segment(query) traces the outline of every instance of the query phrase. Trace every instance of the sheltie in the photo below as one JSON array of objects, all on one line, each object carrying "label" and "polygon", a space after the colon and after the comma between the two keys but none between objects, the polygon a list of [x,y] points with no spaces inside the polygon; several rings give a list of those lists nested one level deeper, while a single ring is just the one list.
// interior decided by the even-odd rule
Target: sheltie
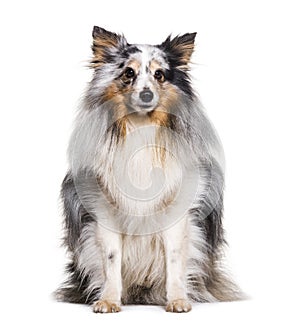
[{"label": "sheltie", "polygon": [[95,26],[93,30],[92,61],[93,77],[82,100],[69,146],[69,169],[63,181],[61,191],[65,228],[64,243],[71,259],[67,267],[68,279],[56,293],[57,299],[63,301],[92,304],[94,312],[106,313],[119,312],[122,304],[151,304],[162,305],[170,312],[190,312],[192,302],[238,301],[242,296],[239,289],[223,270],[222,257],[225,242],[222,222],[224,177],[222,148],[215,131],[204,113],[202,106],[192,87],[189,72],[190,59],[193,52],[196,33],[187,33],[181,36],[169,37],[159,45],[130,45],[123,36]]}]

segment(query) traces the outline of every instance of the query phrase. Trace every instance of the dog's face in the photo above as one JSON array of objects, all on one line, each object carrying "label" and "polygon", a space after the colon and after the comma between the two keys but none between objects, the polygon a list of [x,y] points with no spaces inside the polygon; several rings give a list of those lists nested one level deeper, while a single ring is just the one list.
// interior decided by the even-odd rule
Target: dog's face
[{"label": "dog's face", "polygon": [[136,52],[129,55],[129,58],[125,64],[120,76],[119,82],[120,88],[126,90],[129,95],[124,95],[124,100],[127,106],[137,111],[146,112],[153,110],[160,102],[163,96],[163,92],[167,90],[171,91],[172,89],[166,85],[166,72],[169,67],[167,62],[159,49],[152,46],[140,45],[134,47]]},{"label": "dog's face", "polygon": [[125,106],[128,111],[134,111],[141,114],[150,112],[159,107],[165,111],[176,100],[181,93],[191,97],[193,96],[188,74],[188,65],[194,46],[195,33],[178,36],[173,39],[169,37],[161,44],[156,46],[148,45],[129,45],[124,37],[108,31],[102,28],[94,27],[93,34],[93,50],[94,56],[91,64],[95,71],[95,75],[93,89],[93,94],[99,97],[101,102],[112,101],[116,104]]}]

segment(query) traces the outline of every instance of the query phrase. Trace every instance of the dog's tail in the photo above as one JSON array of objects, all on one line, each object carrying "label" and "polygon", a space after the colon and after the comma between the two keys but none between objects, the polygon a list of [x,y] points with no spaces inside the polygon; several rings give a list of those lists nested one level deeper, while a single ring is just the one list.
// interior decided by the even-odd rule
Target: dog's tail
[{"label": "dog's tail", "polygon": [[191,276],[188,281],[189,297],[193,300],[199,302],[227,302],[243,300],[248,299],[248,297],[233,280],[227,270],[225,270],[223,265],[220,260],[220,259],[213,261],[211,259],[204,265],[202,274],[200,273],[196,276]]},{"label": "dog's tail", "polygon": [[226,274],[222,272],[214,272],[211,277],[202,278],[204,277],[199,277],[196,284],[193,283],[192,291],[189,295],[192,300],[199,302],[224,302],[239,301],[249,299],[241,290],[233,280]]},{"label": "dog's tail", "polygon": [[77,269],[75,264],[72,262],[68,264],[66,270],[69,276],[68,278],[53,294],[54,299],[60,302],[65,302],[83,304],[92,304],[97,297],[100,291],[100,288],[92,289],[94,290],[89,289],[90,284],[89,281],[89,277],[84,275]]},{"label": "dog's tail", "polygon": [[240,288],[225,270],[215,264],[210,270],[209,274],[204,280],[205,287],[211,296],[212,295],[215,301],[222,301],[226,302],[233,301],[244,300],[248,298]]},{"label": "dog's tail", "polygon": [[71,303],[84,304],[86,303],[84,299],[81,294],[76,287],[70,287],[72,286],[65,287],[67,286],[63,286],[59,288],[53,293],[53,295],[54,299],[59,302],[67,302]]}]

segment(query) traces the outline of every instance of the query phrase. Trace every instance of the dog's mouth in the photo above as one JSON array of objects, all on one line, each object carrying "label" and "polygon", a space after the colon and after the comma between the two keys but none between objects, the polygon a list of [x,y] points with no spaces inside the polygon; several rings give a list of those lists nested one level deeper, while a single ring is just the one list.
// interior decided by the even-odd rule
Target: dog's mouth
[{"label": "dog's mouth", "polygon": [[138,107],[144,110],[149,110],[150,109],[151,110],[155,108],[155,106],[148,104],[141,104],[143,105],[139,105]]},{"label": "dog's mouth", "polygon": [[156,107],[156,103],[155,105],[153,104],[134,104],[136,105],[131,105],[129,106],[130,110],[132,110],[141,114],[143,114],[153,111]]},{"label": "dog's mouth", "polygon": [[150,105],[139,105],[137,111],[138,113],[142,115],[150,113],[155,110],[156,106]]}]

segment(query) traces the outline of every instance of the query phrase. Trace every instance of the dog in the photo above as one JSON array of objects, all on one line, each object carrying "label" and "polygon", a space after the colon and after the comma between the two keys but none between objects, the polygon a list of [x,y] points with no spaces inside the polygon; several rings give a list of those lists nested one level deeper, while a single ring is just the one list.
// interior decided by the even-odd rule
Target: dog
[{"label": "dog", "polygon": [[165,306],[167,312],[189,312],[194,302],[234,301],[242,298],[240,290],[224,270],[222,264],[222,253],[226,244],[222,222],[224,177],[222,147],[214,129],[208,119],[192,86],[189,71],[190,60],[193,52],[196,33],[188,33],[174,37],[170,36],[159,45],[130,45],[123,36],[96,26],[93,29],[93,56],[90,62],[94,74],[81,103],[69,145],[69,170],[62,183],[61,196],[65,227],[64,243],[70,256],[70,262],[67,266],[68,279],[56,292],[57,300],[92,305],[94,312],[105,313],[119,312],[122,304],[153,304]]}]

